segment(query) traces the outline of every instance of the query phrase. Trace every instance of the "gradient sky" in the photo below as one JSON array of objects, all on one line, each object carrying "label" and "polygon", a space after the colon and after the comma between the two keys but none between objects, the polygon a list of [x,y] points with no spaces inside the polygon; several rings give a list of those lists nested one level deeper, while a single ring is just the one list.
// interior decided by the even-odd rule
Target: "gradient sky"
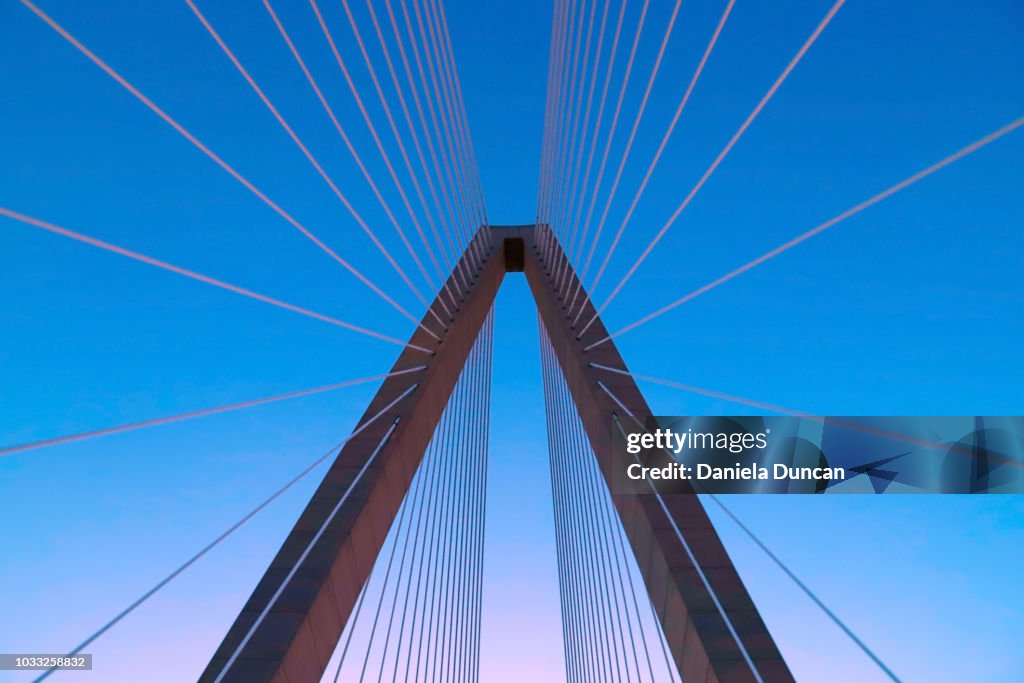
[{"label": "gradient sky", "polygon": [[[1024,132],[1017,132],[735,281],[618,340],[632,370],[826,415],[1021,414],[1024,323]],[[850,0],[604,317],[614,330],[870,196],[1024,114],[1024,7],[1013,0],[979,2]],[[72,433],[383,372],[396,356],[394,348],[0,219],[0,446]],[[0,651],[57,652],[71,647],[348,432],[376,387],[369,385],[236,413],[0,459]],[[0,204],[402,338],[411,327],[16,2],[0,2]],[[1024,680],[1024,591],[1019,590],[1024,504],[1018,497],[837,497],[733,497],[733,507],[907,682]],[[39,5],[220,154],[415,310],[415,302],[183,3],[40,1]],[[524,281],[510,276],[497,302],[482,673],[484,681],[558,680],[561,666],[552,524],[535,315]],[[446,5],[490,217],[494,224],[531,222],[535,214],[551,9],[547,3],[450,0]],[[827,0],[738,2],[596,297],[603,300],[832,4]],[[53,678],[80,681],[189,681],[202,668],[317,482],[307,480],[91,648],[103,670]],[[399,243],[260,4],[205,0],[198,4],[394,253]],[[750,590],[800,681],[874,682],[881,675],[747,540],[710,510]],[[726,2],[685,2],[606,229],[616,228]],[[387,177],[306,3],[276,7],[376,178]],[[744,414],[743,407],[645,384],[648,401],[661,414]],[[671,3],[655,0],[623,116],[632,121]],[[377,121],[382,121],[338,2],[321,5]],[[625,27],[629,37],[641,3],[630,0]],[[0,681],[29,679],[0,672]]]}]

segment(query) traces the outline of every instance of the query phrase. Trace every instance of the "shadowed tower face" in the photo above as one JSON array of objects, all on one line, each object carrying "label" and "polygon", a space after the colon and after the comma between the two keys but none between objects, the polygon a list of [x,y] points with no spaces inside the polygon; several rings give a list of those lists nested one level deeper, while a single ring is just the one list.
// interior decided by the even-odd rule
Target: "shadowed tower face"
[{"label": "shadowed tower face", "polygon": [[[477,680],[478,664],[493,301],[506,273],[524,273],[537,305],[554,503],[565,667],[569,680],[627,680],[779,683],[794,680],[695,494],[611,491],[612,475],[634,457],[656,463],[666,456],[654,451],[631,457],[615,445],[624,423],[652,413],[631,377],[600,368],[627,369],[613,342],[587,347],[608,334],[586,296],[582,315],[569,316],[566,298],[581,287],[556,238],[545,226],[482,227],[391,371],[371,403],[203,673],[200,681],[305,683],[326,680]],[[593,321],[581,336],[572,317]],[[452,317],[432,314],[447,308]]]}]

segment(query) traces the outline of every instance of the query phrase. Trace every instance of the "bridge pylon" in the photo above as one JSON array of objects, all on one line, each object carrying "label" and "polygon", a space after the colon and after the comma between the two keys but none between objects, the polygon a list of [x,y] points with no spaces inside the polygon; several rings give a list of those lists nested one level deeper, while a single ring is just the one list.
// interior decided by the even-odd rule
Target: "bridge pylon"
[{"label": "bridge pylon", "polygon": [[[685,683],[791,683],[794,679],[695,493],[624,493],[611,485],[627,457],[615,438],[618,421],[624,414],[647,416],[653,414],[631,376],[600,372],[594,365],[627,369],[612,340],[585,351],[587,341],[608,335],[599,317],[589,328],[585,339],[579,339],[559,293],[576,291],[578,280],[553,234],[545,226],[483,226],[449,277],[447,289],[463,294],[446,329],[440,329],[435,316],[428,312],[391,370],[412,372],[386,378],[359,422],[360,435],[346,442],[199,679],[201,683],[312,683],[320,682],[452,394],[507,272],[524,273],[548,339],[621,522],[676,668]],[[580,320],[589,320],[596,313],[587,297]],[[445,309],[438,298],[432,306],[435,312]],[[665,455],[644,453],[649,462]],[[433,330],[441,339],[436,340],[421,327]]]}]

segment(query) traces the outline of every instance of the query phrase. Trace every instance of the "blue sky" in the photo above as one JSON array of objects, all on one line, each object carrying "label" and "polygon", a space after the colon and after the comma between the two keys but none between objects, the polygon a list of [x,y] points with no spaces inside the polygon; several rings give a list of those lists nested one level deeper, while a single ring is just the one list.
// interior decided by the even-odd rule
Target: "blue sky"
[{"label": "blue sky", "polygon": [[[1017,132],[729,284],[619,339],[619,348],[633,370],[822,414],[1020,414],[1024,334],[1022,132]],[[850,0],[604,317],[615,330],[1024,114],[1024,9],[1012,0],[971,3]],[[377,373],[392,364],[394,348],[0,219],[0,445],[77,432]],[[0,459],[0,508],[12,522],[0,528],[1,650],[61,650],[73,644],[350,430],[375,388],[368,386],[188,423]],[[0,4],[0,204],[401,338],[409,325],[16,2]],[[825,499],[736,498],[734,507],[909,681],[1013,680],[1024,673],[1012,636],[1023,628],[1024,601],[1013,570],[1024,527],[1024,504],[1014,498],[865,498]],[[417,304],[183,3],[81,3],[47,0],[39,5],[299,219],[317,231],[413,311]],[[523,282],[510,279],[498,300],[484,646],[485,669],[549,675],[561,649],[543,632],[516,628],[548,620],[555,573],[535,317]],[[530,222],[535,213],[551,9],[546,3],[447,2],[446,6],[490,217],[495,224]],[[738,3],[598,292],[602,301],[823,16],[830,1]],[[181,680],[201,667],[316,482],[301,486],[93,649],[129,681],[154,654],[173,655],[176,666],[147,674],[147,680]],[[401,246],[260,4],[207,0],[198,4],[394,254]],[[877,680],[877,673],[725,522],[722,536],[802,680]],[[605,231],[616,229],[725,3],[685,2]],[[306,3],[274,4],[393,207],[400,204]],[[612,157],[620,152],[670,8],[660,0],[653,5]],[[644,385],[651,407],[664,414],[743,413],[743,407]],[[323,9],[376,120],[382,121],[339,4],[323,2]],[[624,36],[631,37],[640,3],[629,1]],[[369,30],[364,6],[356,2],[357,19]]]}]

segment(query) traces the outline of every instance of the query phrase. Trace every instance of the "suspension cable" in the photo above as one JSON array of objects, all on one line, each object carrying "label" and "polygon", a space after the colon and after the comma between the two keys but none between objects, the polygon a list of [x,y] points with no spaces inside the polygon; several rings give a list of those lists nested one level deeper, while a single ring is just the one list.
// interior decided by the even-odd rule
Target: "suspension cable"
[{"label": "suspension cable", "polygon": [[[567,228],[561,220],[563,210],[570,187],[573,152],[578,138],[578,125],[585,81],[586,63],[589,59],[589,45],[597,9],[597,0],[591,0],[587,11],[588,2],[582,2],[572,44],[568,86],[558,165],[557,169],[555,193],[552,198],[551,211],[551,223],[559,228],[564,242],[568,240]],[[583,38],[585,23],[587,28]]]},{"label": "suspension cable", "polygon": [[[596,78],[596,68],[599,63],[600,47],[594,57],[594,67],[588,88],[586,76],[590,62],[594,23],[597,13],[597,0],[592,0],[583,47],[583,58],[579,73],[579,86],[576,96],[576,103],[572,125],[572,137],[569,142],[566,171],[566,183],[562,198],[558,222],[564,225],[566,248],[566,256],[570,255],[575,236],[571,223],[571,216],[577,200],[577,186],[592,106],[594,90],[593,84]],[[610,0],[605,0],[599,36],[599,42],[603,40]],[[570,259],[566,258],[562,265],[564,270],[568,268]],[[582,124],[580,120],[581,112],[585,113]],[[584,92],[588,93],[584,107]]]},{"label": "suspension cable", "polygon": [[[269,0],[263,0],[264,6],[278,31],[335,129],[355,162],[378,202],[384,210],[393,226],[400,230],[397,219],[366,166],[351,140],[322,91],[318,83],[306,64]],[[449,288],[448,293],[452,301],[453,306],[457,307],[457,303]],[[447,314],[451,317],[451,312],[441,299],[442,304],[445,308]],[[443,282],[447,290],[447,281]],[[429,252],[432,258],[434,253]],[[377,241],[374,235],[375,245]],[[388,254],[382,251],[389,258]]]},{"label": "suspension cable", "polygon": [[[308,543],[246,633],[212,683],[220,683],[228,672],[254,634],[307,558],[350,495],[390,438],[398,424],[400,418],[396,417],[374,450],[361,467],[354,478]],[[415,384],[399,398],[393,404],[415,389]]]},{"label": "suspension cable", "polygon": [[[414,555],[419,539],[413,532],[413,517],[416,517],[416,534],[418,534],[423,507],[424,495],[423,491],[434,461],[430,456],[431,445],[429,443],[410,486],[413,493],[414,504],[410,515],[402,550],[396,583],[390,607],[386,633],[381,654],[377,682],[381,683],[389,649],[397,608],[397,603],[401,590],[410,543],[409,537],[413,536]],[[397,634],[396,653],[401,646],[402,634],[404,627],[404,620]],[[407,589],[411,582],[411,571],[405,581]],[[341,670],[340,662],[336,674],[336,679]],[[396,534],[395,540],[396,546],[400,540]],[[395,663],[397,669],[398,660],[396,654]],[[381,595],[383,602],[384,590]]]},{"label": "suspension cable", "polygon": [[475,149],[470,132],[468,117],[459,76],[457,68],[450,34],[442,0],[437,0],[436,13],[440,17],[441,27],[441,33],[447,52],[450,76],[457,96],[458,111],[462,123],[463,133],[468,159],[472,173],[471,177],[474,182],[483,215],[484,225],[489,226],[481,179]]},{"label": "suspension cable", "polygon": [[472,146],[462,93],[451,40],[447,32],[447,23],[442,2],[438,0],[432,3],[426,0],[424,4],[424,12],[428,21],[433,23],[436,35],[439,71],[449,94],[450,110],[450,118],[455,136],[454,145],[457,150],[462,170],[467,186],[467,193],[473,200],[480,214],[480,227],[484,228],[479,234],[489,233],[485,202],[479,182],[479,175]]},{"label": "suspension cable", "polygon": [[[649,5],[649,0],[644,0],[622,81],[620,87],[613,116],[606,139],[598,172],[595,182],[584,223],[589,225],[596,205],[596,201],[605,172],[610,150],[620,116],[626,90],[629,83]],[[599,222],[598,228],[595,232],[583,269],[579,277],[581,282],[587,275],[596,247],[599,242],[603,228],[603,222]]]},{"label": "suspension cable", "polygon": [[25,224],[113,253],[198,281],[256,300],[368,336],[401,346],[413,349],[433,355],[432,350],[328,316],[283,301],[191,270],[186,269],[120,246],[94,238],[16,211],[0,207],[0,214]]},{"label": "suspension cable", "polygon": [[[581,200],[585,199],[587,186],[588,187],[599,135],[604,117],[606,103],[616,59],[627,2],[621,3],[608,60],[603,87],[597,109],[598,113],[590,143],[588,147],[588,156],[586,164],[586,170],[580,196]],[[593,209],[593,201],[599,189],[600,180],[603,175],[603,169],[592,189],[591,194],[590,210],[583,224],[573,260],[577,265],[580,261],[590,228],[590,213]],[[581,201],[574,218],[573,232],[583,215],[583,206],[585,202]],[[613,129],[609,129],[609,135],[613,134]]]},{"label": "suspension cable", "polygon": [[566,78],[567,58],[572,27],[570,0],[562,0],[557,24],[553,26],[554,55],[552,93],[549,98],[550,102],[547,141],[545,142],[546,156],[542,158],[538,196],[538,223],[546,226],[542,236],[541,253],[545,264],[555,236],[549,209],[550,199],[555,188],[555,167],[560,140],[560,130],[561,112],[567,92],[564,83]]},{"label": "suspension cable", "polygon": [[[666,25],[655,61],[637,112],[614,178],[611,185],[599,222],[598,235],[602,231],[624,170],[638,130],[640,122],[646,109],[652,89],[661,66],[665,52],[681,7],[681,0],[676,0],[669,20]],[[603,268],[600,268],[591,288],[596,288],[603,273]]]},{"label": "suspension cable", "polygon": [[563,656],[565,664],[565,671],[568,683],[573,683],[579,678],[575,675],[577,662],[570,641],[570,635],[573,631],[573,615],[570,610],[570,601],[566,594],[568,581],[563,548],[564,543],[558,510],[559,506],[557,498],[558,491],[552,454],[554,450],[551,408],[551,403],[548,397],[549,391],[549,384],[547,376],[547,352],[543,332],[543,322],[538,311],[537,320],[541,350],[542,390],[543,388],[546,425],[546,437],[548,442],[550,483],[552,494],[552,506],[556,545],[556,567],[558,575],[558,582],[560,609],[560,623],[562,630]]},{"label": "suspension cable", "polygon": [[613,290],[581,332],[585,332],[593,322],[607,307],[675,221],[707,181],[725,157],[752,123],[832,20],[846,0],[837,0],[786,67],[734,134],[702,176]]},{"label": "suspension cable", "polygon": [[[386,41],[372,0],[367,0],[366,5],[395,90],[398,97],[403,116],[410,133],[420,166],[433,202],[433,206],[441,220],[442,226],[447,232],[447,227],[444,223],[444,209],[438,197],[416,128],[411,115],[391,54]],[[427,209],[427,204],[417,183],[415,183],[419,195],[424,206],[430,227],[447,271],[452,271],[452,263],[449,259],[431,210]],[[450,235],[446,235],[451,246]],[[457,260],[459,253],[453,252]]]},{"label": "suspension cable", "polygon": [[19,0],[63,38],[180,134],[239,182],[318,247],[326,253],[401,314],[419,324],[406,309],[385,293],[382,289],[310,231],[209,148],[99,57],[91,51],[48,15],[38,8],[29,0]]},{"label": "suspension cable", "polygon": [[1008,124],[877,194],[737,268],[644,317],[611,333],[586,347],[585,352],[611,339],[634,329],[756,267],[769,260],[872,206],[999,139],[1024,125],[1024,115]]},{"label": "suspension cable", "polygon": [[549,343],[539,311],[537,320],[541,343],[541,357],[549,452],[556,544],[559,572],[559,587],[562,600],[562,618],[565,641],[567,675],[570,681],[585,681],[582,669],[588,661],[593,666],[599,660],[583,651],[581,614],[578,608],[583,602],[578,597],[578,585],[566,530],[564,492],[558,458],[559,436],[553,396],[554,386],[552,378]]},{"label": "suspension cable", "polygon": [[475,252],[479,263],[483,258],[482,249],[476,237],[480,234],[483,219],[475,200],[470,191],[464,168],[460,160],[459,145],[454,116],[454,106],[444,73],[444,67],[439,42],[432,15],[425,0],[421,3],[413,0],[413,9],[423,42],[424,53],[439,112],[454,179],[465,204],[469,220],[468,231],[469,248]]},{"label": "suspension cable", "polygon": [[[385,5],[392,30],[416,109],[418,118],[436,177],[438,183],[436,189],[431,178],[431,174],[425,171],[429,189],[439,214],[445,214],[442,218],[442,226],[448,246],[452,253],[456,271],[461,277],[460,289],[465,291],[471,278],[466,261],[460,258],[459,236],[457,226],[460,216],[453,207],[449,194],[446,190],[445,175],[440,165],[428,124],[401,34],[390,0],[385,0]],[[413,37],[410,32],[410,39],[413,43],[412,48],[416,49]],[[366,0],[372,7],[373,0]],[[414,141],[418,140],[414,133]],[[439,197],[443,202],[444,211]]]},{"label": "suspension cable", "polygon": [[[378,78],[349,4],[349,0],[342,0],[343,7],[380,102],[385,113],[389,126],[397,144],[404,164],[420,203],[426,216],[430,219],[430,211],[414,170],[404,143],[396,125],[393,115]],[[426,248],[437,273],[444,282],[445,277],[440,268],[429,242],[418,219],[407,202],[406,207],[409,212],[418,235]],[[399,95],[401,100],[401,93],[399,89]],[[424,278],[428,276],[423,272]],[[372,1],[370,5],[372,10]]]},{"label": "suspension cable", "polygon": [[131,423],[40,440],[0,448],[0,457],[22,452],[98,438],[106,436],[208,416],[337,390],[425,370],[428,366],[422,365],[409,369],[349,380],[341,382],[244,401]]},{"label": "suspension cable", "polygon": [[[569,0],[565,0],[558,56],[558,67],[556,73],[556,97],[552,107],[552,117],[549,155],[547,165],[544,196],[541,205],[542,222],[547,225],[546,240],[543,259],[546,263],[550,263],[560,226],[556,224],[553,212],[553,208],[560,186],[560,173],[565,135],[565,125],[572,89],[572,70],[571,65],[574,41],[579,23],[573,16],[573,3]],[[578,14],[582,15],[582,4]]]},{"label": "suspension cable", "polygon": [[[409,200],[395,170],[390,157],[384,147],[379,134],[366,108],[365,104],[339,51],[333,36],[322,15],[316,0],[309,0],[310,4],[322,33],[339,68],[367,127],[404,206],[416,225],[418,231],[421,231]],[[423,265],[404,232],[396,223],[395,226],[401,240],[423,275],[429,282],[429,278]]]},{"label": "suspension cable", "polygon": [[[409,644],[403,681],[408,679],[411,653],[417,618],[419,614],[419,595],[424,573],[424,558],[427,552],[427,531],[432,525],[435,497],[439,489],[437,482],[440,476],[441,464],[441,443],[443,439],[438,435],[447,434],[452,413],[450,400],[449,405],[444,412],[429,446],[428,452],[430,459],[429,470],[428,497],[425,505],[421,508],[417,517],[415,536],[410,567],[410,577],[406,584],[399,630],[400,637],[395,656],[395,666],[392,680],[399,680],[398,669],[401,659],[403,640],[401,636],[405,631],[405,625],[408,612],[412,585],[412,575],[415,571],[417,588],[412,610],[413,618],[410,627]],[[425,526],[423,521],[424,509],[430,515]]]},{"label": "suspension cable", "polygon": [[[848,625],[844,622],[773,552],[721,499],[718,495],[702,490],[700,492],[712,499],[721,509],[797,586],[803,592],[820,608],[833,623],[837,626],[895,683],[901,683],[900,679],[891,670]],[[607,388],[602,382],[598,384],[639,427],[644,428],[643,423],[624,406]],[[610,370],[642,379],[648,379],[672,386],[685,386],[643,376],[594,365],[603,369]],[[747,404],[752,404],[748,400],[723,394],[717,394],[722,398]],[[772,410],[803,416],[805,414],[774,406]],[[696,482],[694,487],[704,489],[700,483]],[[622,430],[621,424],[616,420],[618,427]],[[657,492],[652,483],[652,491]],[[771,404],[760,404],[766,407]],[[709,393],[703,390],[699,393]]]},{"label": "suspension cable", "polygon": [[[695,569],[703,585],[729,632],[732,639],[736,644],[745,662],[758,683],[765,683],[730,619],[715,590],[689,545],[664,501],[662,494],[654,485],[652,481],[648,480],[652,493],[655,497],[664,515],[674,532],[690,562]],[[603,382],[598,381],[598,387],[608,395],[624,413],[642,427],[642,423],[607,387]],[[617,415],[612,414],[613,420],[620,432],[624,435],[625,431]],[[638,464],[640,459],[634,454],[634,458]]]},{"label": "suspension cable", "polygon": [[[735,0],[729,0],[707,45],[704,52],[664,134],[661,142],[654,155],[604,258],[601,269],[602,271],[614,252],[661,156],[689,100],[735,4]],[[580,314],[572,315],[576,299],[582,289],[582,279],[580,277],[569,305],[567,317],[572,318],[574,326]],[[585,294],[581,309],[590,298]]]},{"label": "suspension cable", "polygon": [[597,466],[589,456],[579,422],[579,418],[569,392],[568,385],[559,381],[570,444],[574,452],[567,471],[577,493],[579,510],[577,519],[582,521],[588,541],[588,555],[587,564],[591,569],[602,610],[602,639],[611,644],[610,656],[614,663],[615,680],[622,681],[624,672],[626,682],[631,683],[628,664],[623,664],[626,654],[624,638],[625,632],[621,624],[621,615],[616,592],[611,589],[607,539],[599,537],[599,517],[596,511],[597,505],[592,486],[588,481],[588,470],[591,475],[593,467],[585,467],[584,458],[592,465]]},{"label": "suspension cable", "polygon": [[[393,258],[315,157],[294,131],[275,106],[241,63],[209,21],[192,0],[184,0],[209,34],[228,58],[328,186],[378,248],[423,306],[427,308],[443,329],[447,327],[419,290],[412,282],[401,267]],[[409,319],[439,342],[440,337],[409,313]]]},{"label": "suspension cable", "polygon": [[[435,96],[428,85],[427,70],[424,66],[425,59],[433,81],[433,61],[427,42],[427,37],[422,29],[422,19],[418,19],[421,27],[420,37],[423,42],[423,55],[421,56],[417,33],[408,10],[405,0],[399,0],[404,22],[409,38],[409,43],[425,99],[439,154],[434,157],[435,166],[439,155],[446,179],[445,186],[447,190],[446,197],[453,208],[453,215],[458,220],[453,220],[452,227],[461,244],[465,245],[472,259],[477,259],[478,255],[471,247],[470,243],[472,236],[472,219],[468,212],[464,197],[461,196],[453,165],[449,155],[449,147],[441,141],[450,139],[446,135],[439,117],[441,105],[439,99],[435,104]],[[397,35],[398,31],[389,0],[384,0]],[[429,150],[434,154],[434,146],[430,142],[432,138],[428,131],[427,136]],[[413,8],[419,18],[419,7],[413,2]],[[476,262],[471,270],[476,270]]]},{"label": "suspension cable", "polygon": [[556,511],[560,511],[566,559],[570,573],[570,587],[577,624],[577,655],[580,666],[588,669],[581,676],[583,681],[617,679],[613,669],[607,634],[602,635],[604,611],[600,591],[595,585],[593,572],[587,570],[593,565],[587,561],[589,534],[570,532],[588,520],[580,512],[578,496],[573,495],[574,487],[566,465],[568,445],[568,417],[565,409],[564,388],[548,337],[541,323],[548,376],[549,396],[552,406],[553,421],[550,428],[554,436],[554,448],[551,455],[555,469],[558,494]]},{"label": "suspension cable", "polygon": [[[562,40],[565,34],[564,23],[562,19],[567,0],[554,0],[551,11],[551,37],[548,43],[548,75],[544,106],[544,129],[541,135],[541,164],[537,176],[537,214],[534,222],[539,226],[549,227],[542,219],[541,211],[547,189],[548,171],[548,162],[551,152],[551,141],[555,106],[561,95],[558,83]],[[545,239],[548,232],[544,232]]]},{"label": "suspension cable", "polygon": [[[353,439],[415,390],[419,385],[418,383],[411,386],[399,396],[375,414],[363,422],[347,437],[326,452],[267,498],[238,521],[223,532],[105,624],[95,631],[80,644],[65,655],[71,657],[81,652],[149,599],[205,555],[221,543],[265,508],[313,471],[349,441]],[[57,668],[50,668],[32,681],[38,683],[53,673]],[[349,490],[356,484],[355,480]]]}]

